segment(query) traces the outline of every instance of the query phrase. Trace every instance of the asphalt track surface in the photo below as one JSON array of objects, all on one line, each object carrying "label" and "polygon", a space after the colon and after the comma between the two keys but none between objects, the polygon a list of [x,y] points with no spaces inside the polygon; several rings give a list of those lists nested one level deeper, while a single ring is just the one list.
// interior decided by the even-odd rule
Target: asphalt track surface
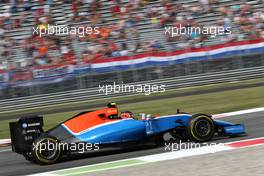
[{"label": "asphalt track surface", "polygon": [[147,176],[263,176],[264,174],[263,162],[264,154],[264,145],[258,145],[260,146],[248,147],[226,151],[222,151],[215,153],[210,153],[202,155],[191,156],[187,157],[164,161],[138,165],[122,168],[118,168],[109,170],[93,172],[86,175],[91,176],[136,176],[140,175]]},{"label": "asphalt track surface", "polygon": [[[171,94],[167,94],[158,96],[146,96],[138,97],[134,99],[125,100],[121,100],[117,103],[122,104],[133,103],[140,102],[157,100],[170,98],[175,97],[180,97],[205,94],[221,92],[226,91],[243,89],[250,88],[258,87],[262,87],[264,86],[264,82],[258,82],[260,83],[247,84],[243,85],[239,85],[227,87],[214,88],[206,90],[196,90],[189,92],[178,93],[176,90],[175,93]],[[92,104],[87,103],[87,105],[83,105],[76,107],[71,107],[56,109],[49,110],[48,108],[44,108],[38,111],[38,114],[50,114],[62,112],[68,112],[77,110],[90,109],[94,109],[105,106],[105,101],[104,103],[100,103]],[[2,120],[8,120],[18,118],[22,117],[20,116],[34,115],[37,113],[24,112],[20,112],[19,115],[14,115],[10,116],[9,114],[2,114],[0,118],[0,122]]]},{"label": "asphalt track surface", "polygon": [[[17,154],[10,151],[9,149],[3,148],[0,149],[0,175],[23,175],[43,172],[80,166],[112,161],[142,156],[166,152],[164,147],[157,148],[143,148],[137,149],[133,151],[118,151],[112,152],[114,151],[109,152],[83,156],[77,156],[70,158],[66,161],[61,162],[53,165],[46,166],[42,166],[31,163],[25,160],[23,156]],[[247,135],[238,137],[221,139],[216,140],[212,141],[216,143],[221,143],[235,141],[245,139],[260,137],[264,137],[264,112],[256,112],[258,113],[253,113],[235,116],[229,117],[221,118],[221,120],[225,120],[236,123],[245,123],[247,131]]]}]

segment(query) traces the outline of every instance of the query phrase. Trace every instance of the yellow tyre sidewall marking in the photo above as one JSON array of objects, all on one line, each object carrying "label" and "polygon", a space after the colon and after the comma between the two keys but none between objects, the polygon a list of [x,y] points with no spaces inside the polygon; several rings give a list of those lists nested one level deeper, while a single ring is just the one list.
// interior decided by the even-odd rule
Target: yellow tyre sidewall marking
[{"label": "yellow tyre sidewall marking", "polygon": [[[37,147],[37,150],[34,151],[38,160],[44,163],[50,163],[55,161],[59,158],[60,154],[60,150],[57,151],[59,152],[56,157],[57,158],[55,158],[52,160],[47,160],[42,158],[39,154],[38,149]],[[41,143],[42,142],[45,140],[52,141],[55,143],[57,143],[57,141],[55,139],[51,138],[45,138],[41,139],[41,140],[37,142],[36,146],[39,147],[39,146]]]},{"label": "yellow tyre sidewall marking", "polygon": [[[196,140],[201,141],[203,141],[197,137],[196,136],[193,132],[194,126],[194,122],[196,121],[192,121],[191,124],[191,130],[192,138],[193,136]],[[212,119],[208,117],[203,115],[204,116],[199,116],[196,118],[205,118],[209,120],[210,121],[212,121]]]}]

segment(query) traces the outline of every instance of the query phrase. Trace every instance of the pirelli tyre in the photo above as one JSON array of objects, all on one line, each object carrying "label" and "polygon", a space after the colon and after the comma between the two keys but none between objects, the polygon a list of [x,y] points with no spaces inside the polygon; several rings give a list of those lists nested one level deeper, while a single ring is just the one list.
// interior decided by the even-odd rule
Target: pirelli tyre
[{"label": "pirelli tyre", "polygon": [[40,164],[45,165],[52,164],[58,162],[61,157],[61,151],[59,148],[58,142],[56,138],[49,136],[42,136],[38,138],[33,142],[32,155],[32,161],[37,163]]},{"label": "pirelli tyre", "polygon": [[203,114],[196,114],[191,117],[189,122],[186,128],[188,137],[191,140],[195,142],[205,142],[210,140],[214,137],[215,129],[214,123],[212,119],[209,115]]}]

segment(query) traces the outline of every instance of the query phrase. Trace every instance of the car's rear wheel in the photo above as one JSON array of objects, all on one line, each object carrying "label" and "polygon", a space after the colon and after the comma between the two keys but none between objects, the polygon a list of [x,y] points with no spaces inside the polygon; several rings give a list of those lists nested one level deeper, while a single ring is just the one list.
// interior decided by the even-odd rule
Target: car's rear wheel
[{"label": "car's rear wheel", "polygon": [[54,137],[48,136],[43,136],[38,138],[33,142],[33,143],[32,155],[33,161],[39,164],[51,164],[55,163],[60,159],[61,155],[61,151],[59,147],[58,142]]},{"label": "car's rear wheel", "polygon": [[203,114],[197,114],[192,116],[186,128],[188,136],[189,139],[196,142],[205,142],[211,140],[214,136],[215,130],[214,123],[211,117],[207,115]]}]

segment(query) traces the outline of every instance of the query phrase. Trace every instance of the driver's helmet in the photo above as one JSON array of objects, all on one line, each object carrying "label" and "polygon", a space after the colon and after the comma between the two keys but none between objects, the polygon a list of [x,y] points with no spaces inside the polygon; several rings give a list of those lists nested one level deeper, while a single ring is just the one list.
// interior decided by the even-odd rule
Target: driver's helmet
[{"label": "driver's helmet", "polygon": [[134,118],[134,116],[132,112],[128,111],[123,111],[125,112],[121,112],[120,116],[122,119],[129,118]]},{"label": "driver's helmet", "polygon": [[115,102],[109,102],[107,105],[108,108],[116,108],[117,107]]}]

